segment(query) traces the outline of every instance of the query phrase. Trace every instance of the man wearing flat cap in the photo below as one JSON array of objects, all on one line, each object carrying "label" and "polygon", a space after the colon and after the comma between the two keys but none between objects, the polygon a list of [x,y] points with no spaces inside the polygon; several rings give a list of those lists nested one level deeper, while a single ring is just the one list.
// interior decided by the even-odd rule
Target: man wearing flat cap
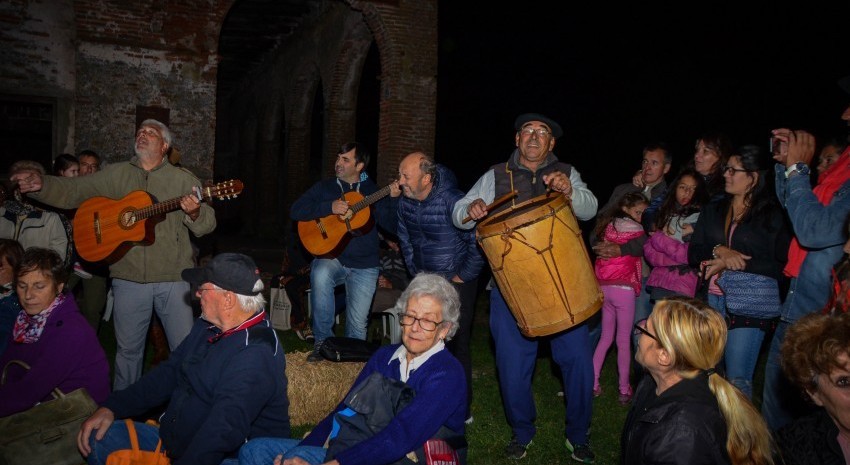
[{"label": "man wearing flat cap", "polygon": [[254,261],[243,254],[223,253],[213,258],[205,267],[185,269],[181,277],[192,285],[201,303],[202,313],[183,342],[172,352],[169,358],[126,389],[114,392],[98,410],[82,425],[78,438],[78,447],[90,464],[103,465],[111,451],[130,448],[126,424],[114,419],[135,417],[165,405],[165,412],[159,417],[160,427],[139,423],[134,424],[142,450],[154,450],[159,440],[173,464],[202,464],[217,465],[228,459],[235,459],[241,445],[253,437],[289,437],[290,431],[284,352],[264,312],[263,284]]},{"label": "man wearing flat cap", "polygon": [[[562,135],[562,129],[556,121],[535,112],[519,115],[515,122],[515,150],[506,162],[495,165],[483,175],[463,198],[456,202],[453,211],[453,223],[459,228],[472,229],[476,222],[462,223],[467,215],[477,222],[486,216],[543,194],[548,190],[560,193],[570,199],[573,211],[579,220],[590,220],[597,212],[597,200],[574,167],[559,160],[552,152],[557,138]],[[536,431],[534,424],[536,410],[531,389],[531,378],[536,360],[538,339],[523,336],[498,287],[494,286],[491,292],[490,325],[495,344],[500,387],[506,416],[514,434],[505,451],[507,457],[517,459],[524,458]],[[551,352],[562,373],[567,402],[566,411],[566,443],[568,452],[574,460],[592,464],[594,456],[588,445],[588,433],[591,417],[593,373],[592,356],[586,323],[574,327],[550,336]],[[488,211],[486,207],[497,197],[507,194],[515,189],[519,193],[512,201]]]}]

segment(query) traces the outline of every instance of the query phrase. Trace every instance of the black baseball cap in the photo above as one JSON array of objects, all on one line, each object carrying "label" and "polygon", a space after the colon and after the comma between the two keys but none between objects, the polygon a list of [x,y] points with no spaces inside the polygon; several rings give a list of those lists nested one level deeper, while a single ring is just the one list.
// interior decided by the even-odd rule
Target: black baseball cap
[{"label": "black baseball cap", "polygon": [[186,269],[182,271],[181,278],[196,287],[205,282],[209,282],[223,289],[242,295],[256,296],[261,292],[262,286],[258,269],[253,259],[243,254],[233,253],[221,253],[213,258],[203,267]]},{"label": "black baseball cap", "polygon": [[526,123],[533,121],[538,121],[547,125],[552,132],[552,135],[556,138],[562,136],[563,132],[561,126],[553,120],[541,114],[535,113],[526,113],[519,115],[515,121],[515,128],[518,132]]}]

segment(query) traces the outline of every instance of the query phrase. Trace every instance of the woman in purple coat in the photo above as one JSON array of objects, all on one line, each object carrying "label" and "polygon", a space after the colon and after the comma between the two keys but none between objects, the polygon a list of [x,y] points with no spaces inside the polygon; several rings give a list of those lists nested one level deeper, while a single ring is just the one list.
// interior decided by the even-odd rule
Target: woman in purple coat
[{"label": "woman in purple coat", "polygon": [[[66,275],[62,260],[54,250],[33,247],[26,250],[15,279],[16,297],[22,309],[17,315],[7,348],[0,359],[0,367],[5,368],[6,382],[0,388],[0,417],[24,411],[41,402],[52,399],[52,391],[57,388],[66,393],[84,387],[96,402],[102,403],[109,393],[109,369],[105,354],[92,328],[81,314],[71,294],[62,292]],[[27,370],[16,364],[8,364],[13,360],[25,362],[31,368]]]}]

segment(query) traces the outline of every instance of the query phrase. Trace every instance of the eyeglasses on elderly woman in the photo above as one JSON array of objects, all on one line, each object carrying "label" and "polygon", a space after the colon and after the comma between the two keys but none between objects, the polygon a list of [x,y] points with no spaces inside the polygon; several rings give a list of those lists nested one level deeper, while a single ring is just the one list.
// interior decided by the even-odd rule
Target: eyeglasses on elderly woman
[{"label": "eyeglasses on elderly woman", "polygon": [[419,327],[426,331],[435,331],[439,324],[443,323],[443,321],[437,322],[430,320],[422,318],[418,318],[412,315],[406,314],[402,314],[400,317],[399,322],[401,326],[412,326],[415,322],[419,322]]}]

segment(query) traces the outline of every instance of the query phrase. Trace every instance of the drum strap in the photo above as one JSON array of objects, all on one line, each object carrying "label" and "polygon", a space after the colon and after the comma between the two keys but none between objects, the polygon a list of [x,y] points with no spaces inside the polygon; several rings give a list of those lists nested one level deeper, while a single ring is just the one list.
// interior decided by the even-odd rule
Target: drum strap
[{"label": "drum strap", "polygon": [[[512,170],[509,169],[509,161],[505,163],[505,171],[507,174],[509,178],[510,186],[510,192],[515,192],[516,190],[514,186],[513,174]],[[512,207],[516,207],[516,197],[514,197],[511,201]]]}]

